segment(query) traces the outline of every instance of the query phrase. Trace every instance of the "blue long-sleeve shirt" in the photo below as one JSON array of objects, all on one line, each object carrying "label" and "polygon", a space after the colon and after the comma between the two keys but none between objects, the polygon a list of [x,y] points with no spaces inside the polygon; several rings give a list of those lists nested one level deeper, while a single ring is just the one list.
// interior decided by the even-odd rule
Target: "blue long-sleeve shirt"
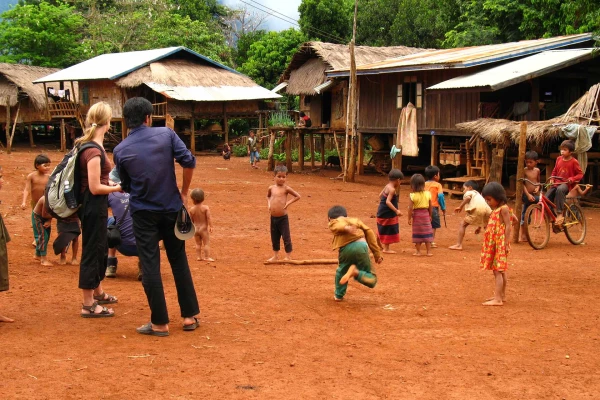
[{"label": "blue long-sleeve shirt", "polygon": [[143,125],[130,131],[129,136],[114,149],[113,159],[121,180],[121,185],[124,191],[130,193],[130,210],[132,214],[141,210],[157,212],[178,212],[182,206],[181,196],[177,184],[175,172],[174,159],[184,168],[195,168],[196,162],[195,156],[188,150],[182,141],[173,130],[163,127],[148,127]]}]

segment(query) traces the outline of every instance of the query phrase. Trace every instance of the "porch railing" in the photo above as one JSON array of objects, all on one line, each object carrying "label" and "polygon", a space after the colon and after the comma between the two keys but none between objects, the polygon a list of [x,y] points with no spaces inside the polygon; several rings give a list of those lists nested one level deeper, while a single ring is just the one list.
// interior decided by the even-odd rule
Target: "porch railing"
[{"label": "porch railing", "polygon": [[167,113],[167,102],[164,102],[160,103],[156,103],[152,104],[153,108],[153,117],[166,117]]},{"label": "porch railing", "polygon": [[78,114],[78,110],[79,104],[72,102],[58,102],[54,103],[48,103],[48,110],[51,118],[77,118]]}]

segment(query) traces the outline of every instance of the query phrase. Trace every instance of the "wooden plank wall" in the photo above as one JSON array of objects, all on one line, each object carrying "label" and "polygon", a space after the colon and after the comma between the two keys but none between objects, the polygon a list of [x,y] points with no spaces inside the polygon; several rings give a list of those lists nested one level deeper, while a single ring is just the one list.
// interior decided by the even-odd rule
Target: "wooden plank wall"
[{"label": "wooden plank wall", "polygon": [[[47,121],[47,117],[45,109],[43,110],[37,110],[28,102],[22,102],[21,107],[19,113],[18,123],[40,122]],[[6,107],[0,107],[0,123],[6,123]],[[11,108],[11,123],[14,123],[14,119],[17,109],[16,105]]]},{"label": "wooden plank wall", "polygon": [[[122,111],[124,100],[122,97],[121,90],[114,82],[107,80],[100,80],[96,81],[81,81],[79,84],[79,92],[76,100],[80,103],[81,113],[85,115],[91,106],[92,105],[100,101],[106,102],[111,106],[113,114],[111,118],[115,119],[122,118]],[[85,87],[88,89],[89,104],[83,104],[83,98],[82,94]]]},{"label": "wooden plank wall", "polygon": [[331,89],[332,96],[331,115],[331,129],[338,129],[342,130],[345,129],[346,123],[347,99],[347,93],[348,81],[342,81]]}]

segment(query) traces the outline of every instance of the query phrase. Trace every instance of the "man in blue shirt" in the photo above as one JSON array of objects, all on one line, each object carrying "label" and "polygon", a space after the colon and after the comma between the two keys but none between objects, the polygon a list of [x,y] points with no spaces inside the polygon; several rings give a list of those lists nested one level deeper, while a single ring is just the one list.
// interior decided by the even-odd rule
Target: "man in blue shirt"
[{"label": "man in blue shirt", "polygon": [[[165,127],[152,127],[152,104],[144,98],[136,97],[128,100],[124,105],[123,114],[127,126],[130,130],[128,137],[114,149],[113,157],[123,190],[130,193],[129,209],[133,219],[133,227],[139,256],[142,266],[142,282],[151,311],[151,322],[138,328],[138,333],[157,336],[167,336],[169,319],[160,271],[160,258],[159,241],[162,240],[170,263],[177,291],[179,304],[185,330],[194,330],[199,326],[196,316],[199,312],[199,306],[185,250],[185,242],[178,239],[174,231],[178,212],[185,203],[196,163],[196,159],[173,130]],[[173,159],[183,167],[182,191],[178,190]]]}]

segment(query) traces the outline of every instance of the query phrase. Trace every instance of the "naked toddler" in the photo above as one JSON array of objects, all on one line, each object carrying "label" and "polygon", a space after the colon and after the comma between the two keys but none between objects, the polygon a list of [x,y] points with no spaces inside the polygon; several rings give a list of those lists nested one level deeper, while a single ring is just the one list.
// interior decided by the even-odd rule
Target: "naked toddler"
[{"label": "naked toddler", "polygon": [[[208,261],[214,261],[214,259],[210,257],[210,237],[209,233],[212,233],[213,229],[209,207],[203,204],[205,197],[203,190],[198,188],[193,190],[190,195],[195,205],[190,209],[189,213],[195,228],[195,236],[197,260]],[[202,244],[204,247],[204,256],[202,256]]]}]

